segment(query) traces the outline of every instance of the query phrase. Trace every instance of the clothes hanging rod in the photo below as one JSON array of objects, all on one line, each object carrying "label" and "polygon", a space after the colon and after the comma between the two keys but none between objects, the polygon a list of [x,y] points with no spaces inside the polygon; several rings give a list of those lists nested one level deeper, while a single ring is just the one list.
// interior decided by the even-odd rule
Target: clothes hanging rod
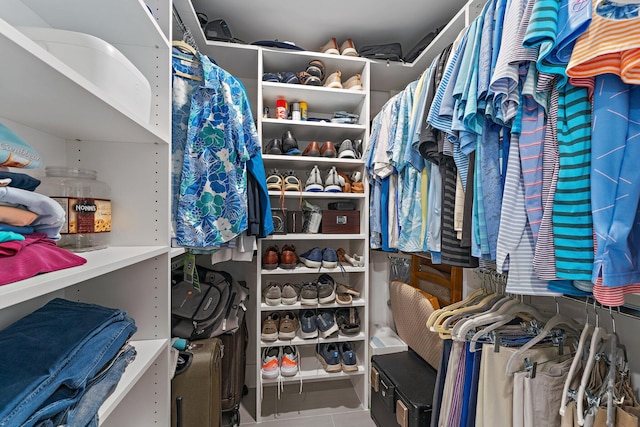
[{"label": "clothes hanging rod", "polygon": [[[628,306],[612,307],[602,305],[599,303],[595,303],[596,310],[601,310],[605,314],[610,313],[614,315],[618,315],[630,318],[637,320],[640,320],[640,308],[636,308]],[[561,297],[563,299],[584,304],[588,300],[592,301],[588,304],[593,307],[593,297],[588,297],[566,296],[566,295]]]}]

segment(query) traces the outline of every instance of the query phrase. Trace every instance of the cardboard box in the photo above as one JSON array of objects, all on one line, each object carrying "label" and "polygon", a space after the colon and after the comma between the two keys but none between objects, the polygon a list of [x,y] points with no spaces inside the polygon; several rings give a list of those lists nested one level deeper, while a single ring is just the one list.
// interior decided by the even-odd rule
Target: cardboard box
[{"label": "cardboard box", "polygon": [[360,211],[356,210],[355,211],[341,210],[322,210],[322,217],[321,232],[324,234],[360,234]]},{"label": "cardboard box", "polygon": [[303,233],[303,212],[300,210],[287,210],[287,233]]}]

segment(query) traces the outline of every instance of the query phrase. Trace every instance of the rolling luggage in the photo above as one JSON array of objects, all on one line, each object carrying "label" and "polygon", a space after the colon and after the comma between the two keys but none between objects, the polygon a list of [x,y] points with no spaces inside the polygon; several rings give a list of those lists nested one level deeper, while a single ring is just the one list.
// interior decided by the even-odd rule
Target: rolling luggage
[{"label": "rolling luggage", "polygon": [[399,425],[403,427],[428,427],[430,424],[433,396],[436,383],[437,371],[415,352],[411,349],[403,352],[372,356],[371,369],[371,416],[377,427],[386,427]]},{"label": "rolling luggage", "polygon": [[222,422],[221,393],[222,341],[218,338],[210,338],[192,342],[187,351],[181,352],[179,358],[178,368],[174,377],[171,382],[171,427],[220,427]]},{"label": "rolling luggage", "polygon": [[245,378],[246,356],[248,340],[248,331],[245,317],[243,317],[240,327],[233,333],[223,334],[219,336],[223,345],[223,354],[221,366],[222,371],[221,394],[221,409],[223,413],[223,425],[227,426],[236,426],[240,424],[240,415],[239,411],[241,398],[249,391],[245,385]]}]

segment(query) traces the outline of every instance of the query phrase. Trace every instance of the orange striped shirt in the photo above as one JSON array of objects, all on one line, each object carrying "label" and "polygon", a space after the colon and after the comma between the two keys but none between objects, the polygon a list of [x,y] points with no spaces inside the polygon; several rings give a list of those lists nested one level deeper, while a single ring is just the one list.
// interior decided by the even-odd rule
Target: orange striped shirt
[{"label": "orange striped shirt", "polygon": [[578,39],[573,50],[567,69],[567,75],[572,78],[584,78],[609,73],[619,75],[624,83],[636,85],[640,84],[640,17],[629,19],[615,20],[603,17],[597,14],[596,9],[597,0],[592,0],[593,13],[591,22],[588,28]]}]

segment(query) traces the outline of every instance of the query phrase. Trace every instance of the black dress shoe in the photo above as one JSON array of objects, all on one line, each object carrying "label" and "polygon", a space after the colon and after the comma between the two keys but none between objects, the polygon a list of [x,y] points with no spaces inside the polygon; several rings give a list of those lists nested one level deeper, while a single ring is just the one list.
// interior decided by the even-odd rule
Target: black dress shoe
[{"label": "black dress shoe", "polygon": [[275,138],[270,140],[267,144],[264,149],[264,154],[276,154],[280,155],[283,154],[283,148],[282,143],[280,139]]},{"label": "black dress shoe", "polygon": [[289,155],[300,155],[301,153],[299,149],[297,141],[290,131],[286,131],[282,136],[282,153]]}]

